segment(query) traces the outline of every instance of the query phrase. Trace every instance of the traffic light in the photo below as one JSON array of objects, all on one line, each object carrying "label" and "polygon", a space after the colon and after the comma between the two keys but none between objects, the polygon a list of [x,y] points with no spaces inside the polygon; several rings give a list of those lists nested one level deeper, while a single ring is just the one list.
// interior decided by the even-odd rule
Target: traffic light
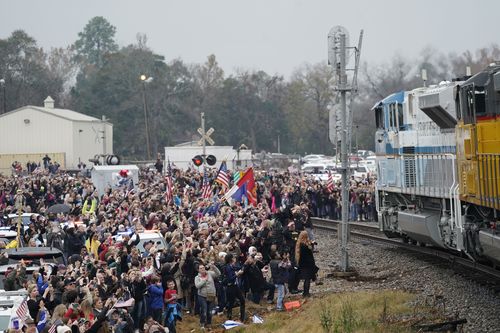
[{"label": "traffic light", "polygon": [[200,155],[196,155],[192,160],[193,164],[198,167],[202,165],[204,161],[203,157]]},{"label": "traffic light", "polygon": [[208,155],[206,158],[206,163],[211,166],[215,165],[216,161],[216,157],[213,155]]}]

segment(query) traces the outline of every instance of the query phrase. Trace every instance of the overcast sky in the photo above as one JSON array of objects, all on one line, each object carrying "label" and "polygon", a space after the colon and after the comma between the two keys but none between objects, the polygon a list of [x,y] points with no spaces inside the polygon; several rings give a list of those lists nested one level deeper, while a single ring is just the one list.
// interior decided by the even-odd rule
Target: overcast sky
[{"label": "overcast sky", "polygon": [[350,31],[351,43],[357,42],[360,29],[364,29],[365,33],[362,51],[362,60],[371,63],[381,63],[389,60],[397,53],[410,57],[418,54],[424,47],[431,46],[445,53],[472,50],[499,42],[500,21],[498,17],[500,1],[496,0],[467,1],[461,0],[422,0],[418,1],[396,0],[341,1],[337,0],[199,0],[83,0],[79,1],[63,0],[0,0],[0,38],[7,38],[14,29],[23,29],[45,48],[66,46],[77,40],[77,35],[93,16],[103,16],[117,28],[116,39],[120,46],[135,43],[137,33],[145,33],[148,38],[148,44],[154,52],[164,55],[166,59],[181,58],[187,63],[203,63],[208,55],[214,53],[226,73],[232,73],[236,68],[251,69],[261,69],[271,74],[282,74],[288,77],[294,69],[303,64],[325,61],[327,57],[327,35],[331,27],[341,24]]}]

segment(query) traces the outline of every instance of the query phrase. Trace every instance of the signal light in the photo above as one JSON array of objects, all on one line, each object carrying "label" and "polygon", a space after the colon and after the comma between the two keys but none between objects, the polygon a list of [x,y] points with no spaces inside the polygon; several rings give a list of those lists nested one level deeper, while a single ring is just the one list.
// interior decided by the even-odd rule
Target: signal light
[{"label": "signal light", "polygon": [[200,155],[196,155],[192,160],[193,164],[198,167],[202,165],[204,161],[202,156]]},{"label": "signal light", "polygon": [[108,155],[106,158],[106,164],[111,165],[119,165],[120,163],[120,158],[116,155]]},{"label": "signal light", "polygon": [[216,157],[213,155],[208,155],[206,158],[206,160],[207,164],[211,166],[215,165],[216,161]]}]

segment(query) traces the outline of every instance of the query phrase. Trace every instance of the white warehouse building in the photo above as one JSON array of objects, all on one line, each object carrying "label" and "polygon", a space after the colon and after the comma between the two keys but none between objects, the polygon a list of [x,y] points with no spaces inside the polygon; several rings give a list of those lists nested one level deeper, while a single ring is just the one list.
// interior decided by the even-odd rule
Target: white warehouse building
[{"label": "white warehouse building", "polygon": [[54,108],[54,100],[49,96],[44,102],[44,107],[28,105],[0,115],[0,173],[7,174],[11,172],[11,164],[16,161],[20,162],[24,170],[28,161],[39,163],[46,154],[50,157],[52,162],[58,162],[65,169],[77,169],[80,162],[90,165],[89,160],[96,155],[113,153],[113,125],[104,118],[102,120],[70,110]]}]

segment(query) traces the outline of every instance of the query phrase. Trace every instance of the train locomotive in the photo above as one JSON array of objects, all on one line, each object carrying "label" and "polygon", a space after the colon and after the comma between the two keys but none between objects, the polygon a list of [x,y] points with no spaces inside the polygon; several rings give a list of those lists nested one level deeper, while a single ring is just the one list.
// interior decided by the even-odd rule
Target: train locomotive
[{"label": "train locomotive", "polygon": [[461,252],[475,260],[486,260],[496,264],[500,263],[500,63],[494,63],[482,71],[470,77],[412,90],[397,92],[376,103],[373,109],[376,121],[375,146],[377,157],[378,180],[376,186],[376,202],[380,229],[389,237],[399,237],[406,241],[424,246],[431,245]]}]

